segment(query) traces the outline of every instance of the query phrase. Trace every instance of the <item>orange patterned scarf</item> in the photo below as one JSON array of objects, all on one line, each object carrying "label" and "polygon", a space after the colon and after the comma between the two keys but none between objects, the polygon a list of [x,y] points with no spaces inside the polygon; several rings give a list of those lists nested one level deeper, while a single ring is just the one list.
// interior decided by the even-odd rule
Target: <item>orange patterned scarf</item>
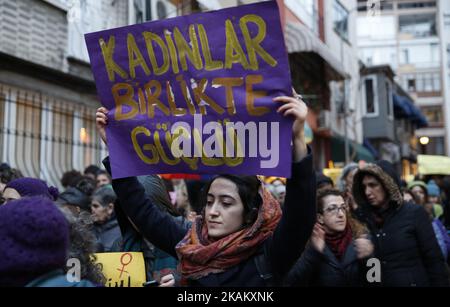
[{"label": "orange patterned scarf", "polygon": [[228,235],[216,241],[209,240],[206,223],[203,223],[203,216],[198,216],[191,228],[183,239],[177,244],[176,249],[180,262],[180,267],[183,279],[198,279],[213,273],[219,273],[247,259],[255,253],[258,248],[274,231],[281,217],[281,210],[279,204],[266,189],[261,188],[259,193],[264,201],[259,209],[257,220],[252,225]]}]

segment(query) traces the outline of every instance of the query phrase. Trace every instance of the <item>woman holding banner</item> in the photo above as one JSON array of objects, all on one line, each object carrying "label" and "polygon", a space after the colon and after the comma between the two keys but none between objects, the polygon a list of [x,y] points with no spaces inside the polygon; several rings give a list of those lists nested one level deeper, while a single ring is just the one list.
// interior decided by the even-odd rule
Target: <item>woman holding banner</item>
[{"label": "woman holding banner", "polygon": [[[281,95],[273,100],[281,105],[277,111],[285,116],[291,116],[295,118],[293,126],[293,153],[292,176],[287,182],[285,203],[282,216],[279,204],[263,186],[256,176],[218,175],[205,186],[202,201],[204,205],[203,214],[197,216],[191,226],[181,225],[170,215],[162,211],[147,198],[144,189],[135,176],[113,180],[113,187],[124,211],[147,239],[159,248],[179,259],[183,284],[194,286],[267,286],[281,284],[282,279],[302,253],[309,238],[316,219],[315,198],[316,191],[311,150],[307,148],[304,136],[304,124],[307,113],[307,107],[301,99]],[[106,144],[105,130],[108,110],[99,107],[96,114],[97,127],[102,138]],[[109,157],[102,162],[110,173]]]}]

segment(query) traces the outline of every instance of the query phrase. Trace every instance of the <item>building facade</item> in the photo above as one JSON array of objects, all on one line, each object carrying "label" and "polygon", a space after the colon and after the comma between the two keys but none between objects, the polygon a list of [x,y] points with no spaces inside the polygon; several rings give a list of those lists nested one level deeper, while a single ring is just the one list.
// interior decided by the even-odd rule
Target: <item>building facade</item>
[{"label": "building facade", "polygon": [[0,0],[0,161],[9,163],[13,167],[20,169],[24,175],[44,179],[50,184],[60,187],[60,179],[65,171],[73,169],[82,171],[85,167],[91,164],[101,165],[101,160],[107,153],[97,134],[95,126],[95,111],[99,104],[84,41],[84,33],[128,24],[128,5],[127,1],[88,0],[84,1],[42,0],[20,0],[14,1]]},{"label": "building facade", "polygon": [[450,154],[450,1],[440,0],[439,5],[439,24],[438,28],[440,33],[442,33],[441,38],[441,45],[442,63],[442,79],[444,95],[445,99],[444,112],[444,117],[446,132],[446,150],[447,155]]},{"label": "building facade", "polygon": [[359,0],[358,33],[358,43],[360,59],[368,66],[388,64],[392,67],[396,75],[395,79],[408,93],[426,117],[429,126],[419,129],[415,132],[417,140],[423,136],[427,136],[430,140],[427,146],[418,146],[418,153],[427,154],[446,155],[450,153],[448,138],[448,122],[446,115],[448,108],[449,98],[444,82],[444,66],[443,48],[445,32],[440,25],[442,19],[444,6],[443,1],[428,0],[424,1],[401,0],[383,1],[375,1],[376,5],[371,7],[367,7],[367,1]]},{"label": "building facade", "polygon": [[[310,108],[307,121],[312,131],[311,145],[315,155],[315,168],[322,169],[329,166],[330,162],[343,164],[349,160],[371,159],[370,153],[362,146],[363,140],[359,89],[360,91],[359,70],[356,34],[357,0],[277,0],[279,7],[284,30],[286,46],[288,52],[293,85],[297,92],[301,93]],[[210,1],[196,0],[201,10],[210,10],[257,2],[259,0],[218,0]],[[345,149],[346,142],[348,150],[346,156]]]}]

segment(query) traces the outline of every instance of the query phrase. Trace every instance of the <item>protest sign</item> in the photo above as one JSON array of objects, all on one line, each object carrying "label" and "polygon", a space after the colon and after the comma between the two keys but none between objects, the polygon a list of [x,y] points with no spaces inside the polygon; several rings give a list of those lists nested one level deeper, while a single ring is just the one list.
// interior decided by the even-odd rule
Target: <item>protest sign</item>
[{"label": "protest sign", "polygon": [[151,22],[92,33],[85,36],[99,96],[102,104],[111,111],[108,115],[107,137],[113,178],[159,173],[194,173],[213,174],[222,173],[270,175],[290,177],[292,120],[276,113],[278,105],[271,99],[281,95],[292,95],[289,65],[276,0]]},{"label": "protest sign", "polygon": [[418,168],[418,172],[423,175],[450,175],[450,157],[445,156],[431,155],[417,155]]},{"label": "protest sign", "polygon": [[123,253],[96,253],[97,263],[101,264],[102,271],[106,278],[106,287],[141,287],[146,281],[146,273],[143,255],[141,252],[127,252]]}]

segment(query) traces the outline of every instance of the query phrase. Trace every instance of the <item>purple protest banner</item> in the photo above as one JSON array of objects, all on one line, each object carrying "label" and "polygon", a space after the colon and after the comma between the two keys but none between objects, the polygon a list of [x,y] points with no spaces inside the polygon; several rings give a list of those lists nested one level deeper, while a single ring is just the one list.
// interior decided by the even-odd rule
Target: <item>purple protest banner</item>
[{"label": "purple protest banner", "polygon": [[86,34],[85,36],[98,93],[102,104],[111,111],[108,115],[107,137],[113,178],[159,173],[183,173],[216,174],[223,173],[268,175],[290,177],[292,120],[275,113],[278,105],[271,99],[281,95],[292,95],[289,65],[276,0],[209,12],[195,14]]}]

